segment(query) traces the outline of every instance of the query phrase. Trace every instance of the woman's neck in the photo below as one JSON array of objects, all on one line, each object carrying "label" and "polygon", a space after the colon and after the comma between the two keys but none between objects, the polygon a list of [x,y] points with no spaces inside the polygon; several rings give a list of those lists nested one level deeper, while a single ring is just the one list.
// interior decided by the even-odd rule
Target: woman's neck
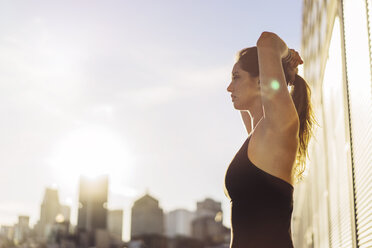
[{"label": "woman's neck", "polygon": [[251,110],[253,111],[248,111],[251,117],[251,133],[255,130],[259,123],[264,119],[264,114],[263,107],[261,104],[261,106],[254,109]]}]

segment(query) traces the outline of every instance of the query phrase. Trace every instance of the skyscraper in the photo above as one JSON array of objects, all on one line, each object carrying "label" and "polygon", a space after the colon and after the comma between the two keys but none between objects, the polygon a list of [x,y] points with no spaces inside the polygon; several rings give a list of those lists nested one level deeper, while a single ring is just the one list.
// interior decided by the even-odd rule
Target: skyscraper
[{"label": "skyscraper", "polygon": [[60,209],[60,213],[63,217],[64,221],[68,221],[69,222],[70,220],[71,210],[69,206],[65,205],[61,205]]},{"label": "skyscraper", "polygon": [[26,240],[28,236],[30,231],[29,224],[29,216],[19,216],[18,218],[19,220],[17,224],[15,225],[14,234],[14,239],[16,243],[21,243],[21,242]]},{"label": "skyscraper", "polygon": [[229,233],[229,230],[223,226],[222,222],[222,218],[221,202],[217,202],[209,198],[204,199],[206,200],[197,203],[196,217],[192,223],[192,236],[197,239],[202,240],[207,245],[220,244],[224,242],[226,237]]},{"label": "skyscraper", "polygon": [[122,234],[123,228],[122,230],[123,222],[123,210],[109,210],[108,213],[108,229],[110,233],[115,239],[122,240]]},{"label": "skyscraper", "polygon": [[221,202],[217,202],[210,198],[206,198],[204,201],[198,202],[197,203],[196,217],[198,218],[207,216],[215,218],[218,215],[222,214],[221,206]]},{"label": "skyscraper", "polygon": [[78,222],[78,229],[94,233],[98,229],[107,229],[107,211],[106,207],[108,194],[108,176],[104,175],[93,179],[84,177],[80,177],[79,199]]},{"label": "skyscraper", "polygon": [[132,209],[131,232],[131,236],[132,238],[136,236],[147,234],[153,234],[164,235],[164,221],[163,210],[159,206],[158,200],[147,194],[134,202]]},{"label": "skyscraper", "polygon": [[172,211],[167,214],[165,219],[166,225],[166,234],[167,236],[172,238],[176,236],[180,236],[191,237],[192,232],[191,228],[192,226],[192,222],[195,217],[195,213],[187,210],[185,209],[177,209]]},{"label": "skyscraper", "polygon": [[40,211],[40,217],[39,222],[38,222],[36,227],[39,238],[44,239],[48,236],[50,232],[55,221],[56,216],[60,213],[60,204],[59,200],[58,191],[57,189],[47,188],[46,188]]}]

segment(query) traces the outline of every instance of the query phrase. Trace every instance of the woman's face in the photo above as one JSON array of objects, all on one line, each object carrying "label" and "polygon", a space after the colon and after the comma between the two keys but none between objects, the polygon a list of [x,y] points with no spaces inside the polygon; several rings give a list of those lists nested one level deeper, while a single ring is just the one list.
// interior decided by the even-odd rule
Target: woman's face
[{"label": "woman's face", "polygon": [[241,69],[239,63],[236,63],[233,68],[232,73],[232,80],[227,89],[228,92],[231,92],[231,95],[234,106],[235,109],[240,110],[246,110],[250,109],[257,100],[261,100],[261,96],[259,82],[259,77],[252,77],[248,72]]}]

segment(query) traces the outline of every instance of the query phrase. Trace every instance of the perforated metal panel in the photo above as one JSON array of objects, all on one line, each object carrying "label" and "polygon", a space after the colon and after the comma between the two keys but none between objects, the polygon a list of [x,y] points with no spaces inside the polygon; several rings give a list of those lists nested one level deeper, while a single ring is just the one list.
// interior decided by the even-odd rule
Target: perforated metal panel
[{"label": "perforated metal panel", "polygon": [[[372,125],[372,89],[371,10],[371,0],[340,0],[314,1],[304,0],[303,23],[302,54],[304,58],[304,77],[312,84],[314,101],[321,127],[315,134],[317,142],[310,142],[309,147],[311,161],[308,161],[309,174],[306,180],[295,190],[294,229],[294,235],[295,247],[308,247],[361,248],[372,247]],[[341,57],[336,55],[329,43],[333,34],[335,16],[338,16],[341,27]],[[336,65],[338,60],[343,62],[341,68],[329,71],[332,65]],[[320,218],[328,220],[323,222]]]},{"label": "perforated metal panel", "polygon": [[[368,31],[369,45],[370,65],[371,73],[371,78],[372,76],[372,0],[366,0],[367,18]],[[371,82],[371,92],[372,90],[372,80]]]},{"label": "perforated metal panel", "polygon": [[345,51],[346,52],[348,95],[352,155],[355,203],[356,233],[358,247],[363,248],[372,247],[372,96],[371,71],[369,26],[367,14],[371,11],[367,9],[368,3],[366,0],[344,0],[343,4]]},{"label": "perforated metal panel", "polygon": [[353,247],[353,216],[354,212],[351,203],[353,200],[353,186],[351,174],[351,163],[349,163],[350,154],[350,150],[347,149],[349,141],[348,129],[347,104],[345,81],[342,73],[338,73],[343,70],[342,55],[341,30],[339,17],[335,17],[330,44],[328,54],[329,54],[325,69],[322,94],[323,100],[323,109],[325,124],[325,132],[328,170],[329,192],[330,243],[331,247],[338,248],[348,248]]}]

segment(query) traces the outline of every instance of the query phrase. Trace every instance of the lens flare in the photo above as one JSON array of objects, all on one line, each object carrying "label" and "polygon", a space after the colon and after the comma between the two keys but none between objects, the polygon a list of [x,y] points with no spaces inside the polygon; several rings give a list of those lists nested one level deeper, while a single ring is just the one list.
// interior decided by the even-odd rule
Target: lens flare
[{"label": "lens flare", "polygon": [[280,85],[278,81],[277,80],[273,80],[271,83],[271,88],[275,90],[278,90],[280,87]]}]

